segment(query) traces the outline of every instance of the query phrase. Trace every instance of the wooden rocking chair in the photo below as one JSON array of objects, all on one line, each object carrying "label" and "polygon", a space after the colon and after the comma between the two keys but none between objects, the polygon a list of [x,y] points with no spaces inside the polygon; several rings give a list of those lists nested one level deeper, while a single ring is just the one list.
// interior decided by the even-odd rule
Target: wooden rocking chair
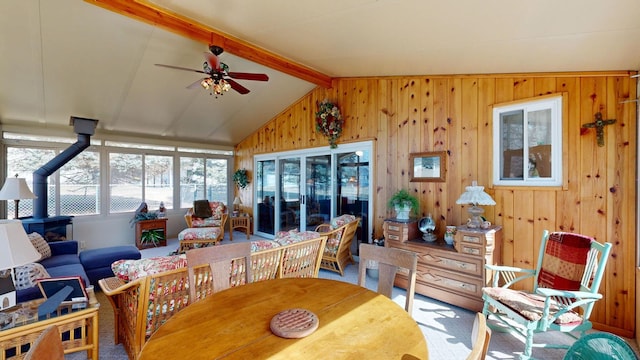
[{"label": "wooden rocking chair", "polygon": [[322,224],[317,226],[315,231],[319,232],[321,236],[328,236],[321,263],[321,268],[339,273],[342,276],[344,276],[344,269],[348,263],[355,263],[351,250],[351,244],[357,230],[360,219],[352,215],[342,215],[332,220],[330,224]]},{"label": "wooden rocking chair", "polygon": [[[525,338],[525,347],[520,359],[530,359],[532,355],[532,347],[569,348],[567,345],[534,343],[534,334],[539,332],[556,331],[566,333],[575,339],[584,335],[586,331],[592,328],[592,324],[589,320],[595,302],[603,297],[598,292],[611,247],[610,243],[601,244],[592,238],[576,234],[544,231],[536,270],[513,267],[486,265],[487,269],[494,271],[494,275],[492,287],[483,288],[483,298],[484,302],[483,313],[500,321],[504,328],[511,330]],[[534,278],[533,290],[531,293],[510,288],[520,280]],[[497,286],[500,281],[506,282],[501,287]],[[579,336],[570,333],[580,332]]]}]

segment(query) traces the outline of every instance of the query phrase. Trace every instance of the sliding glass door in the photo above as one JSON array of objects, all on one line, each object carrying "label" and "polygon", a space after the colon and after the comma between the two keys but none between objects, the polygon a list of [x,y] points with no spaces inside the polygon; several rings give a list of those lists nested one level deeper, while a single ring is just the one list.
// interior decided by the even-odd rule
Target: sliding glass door
[{"label": "sliding glass door", "polygon": [[260,155],[255,158],[255,203],[254,213],[257,220],[256,234],[271,238],[279,231],[297,229],[302,230],[315,230],[316,226],[322,223],[328,223],[333,217],[345,214],[352,214],[362,219],[357,232],[358,241],[354,241],[352,252],[357,255],[357,246],[362,241],[368,242],[370,236],[372,205],[370,200],[372,195],[369,184],[371,169],[370,159],[372,146],[371,141],[344,145],[340,145],[337,149],[309,149],[301,151]]}]

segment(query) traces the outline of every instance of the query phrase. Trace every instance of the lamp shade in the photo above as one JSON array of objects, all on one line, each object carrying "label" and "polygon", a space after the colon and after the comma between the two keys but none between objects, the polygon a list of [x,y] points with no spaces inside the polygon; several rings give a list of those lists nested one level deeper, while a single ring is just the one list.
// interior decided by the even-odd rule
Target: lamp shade
[{"label": "lamp shade", "polygon": [[8,177],[1,190],[0,191],[0,200],[14,200],[29,199],[33,199],[37,198],[35,194],[30,190],[24,178],[20,178],[16,177]]},{"label": "lamp shade", "polygon": [[496,203],[489,194],[486,193],[483,186],[478,186],[476,181],[472,181],[472,186],[467,186],[465,191],[455,203],[461,205],[467,204],[480,205],[496,205]]},{"label": "lamp shade", "polygon": [[39,260],[41,256],[32,244],[27,235],[20,220],[0,220],[0,270],[9,269]]},{"label": "lamp shade", "polygon": [[241,205],[242,203],[242,202],[239,196],[236,196],[233,202],[234,205]]}]

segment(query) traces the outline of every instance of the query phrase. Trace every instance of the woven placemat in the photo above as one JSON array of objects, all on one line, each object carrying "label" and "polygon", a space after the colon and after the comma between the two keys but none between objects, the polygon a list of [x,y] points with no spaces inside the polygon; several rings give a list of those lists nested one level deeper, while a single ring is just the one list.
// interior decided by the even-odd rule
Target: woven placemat
[{"label": "woven placemat", "polygon": [[270,323],[270,328],[275,335],[285,338],[301,338],[310,335],[317,329],[319,324],[318,317],[312,312],[308,310],[299,308],[295,308],[282,311],[273,317]]}]

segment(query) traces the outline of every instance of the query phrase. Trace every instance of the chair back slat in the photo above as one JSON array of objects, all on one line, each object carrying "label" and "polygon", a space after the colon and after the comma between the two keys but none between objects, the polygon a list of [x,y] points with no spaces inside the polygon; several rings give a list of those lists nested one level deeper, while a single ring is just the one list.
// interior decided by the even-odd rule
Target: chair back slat
[{"label": "chair back slat", "polygon": [[[193,302],[205,297],[211,293],[220,291],[242,283],[248,283],[251,278],[251,270],[251,248],[251,244],[247,242],[242,243],[228,244],[190,250],[186,252],[188,268],[190,301]],[[242,279],[238,277],[242,275]]]},{"label": "chair back slat", "polygon": [[410,314],[412,313],[413,301],[415,289],[415,285],[417,265],[417,253],[410,251],[401,249],[384,247],[367,244],[361,244],[359,248],[360,263],[359,268],[358,284],[364,287],[366,280],[366,265],[369,260],[378,262],[378,293],[391,298],[396,272],[398,268],[408,269],[408,281],[405,306],[405,310]]}]

